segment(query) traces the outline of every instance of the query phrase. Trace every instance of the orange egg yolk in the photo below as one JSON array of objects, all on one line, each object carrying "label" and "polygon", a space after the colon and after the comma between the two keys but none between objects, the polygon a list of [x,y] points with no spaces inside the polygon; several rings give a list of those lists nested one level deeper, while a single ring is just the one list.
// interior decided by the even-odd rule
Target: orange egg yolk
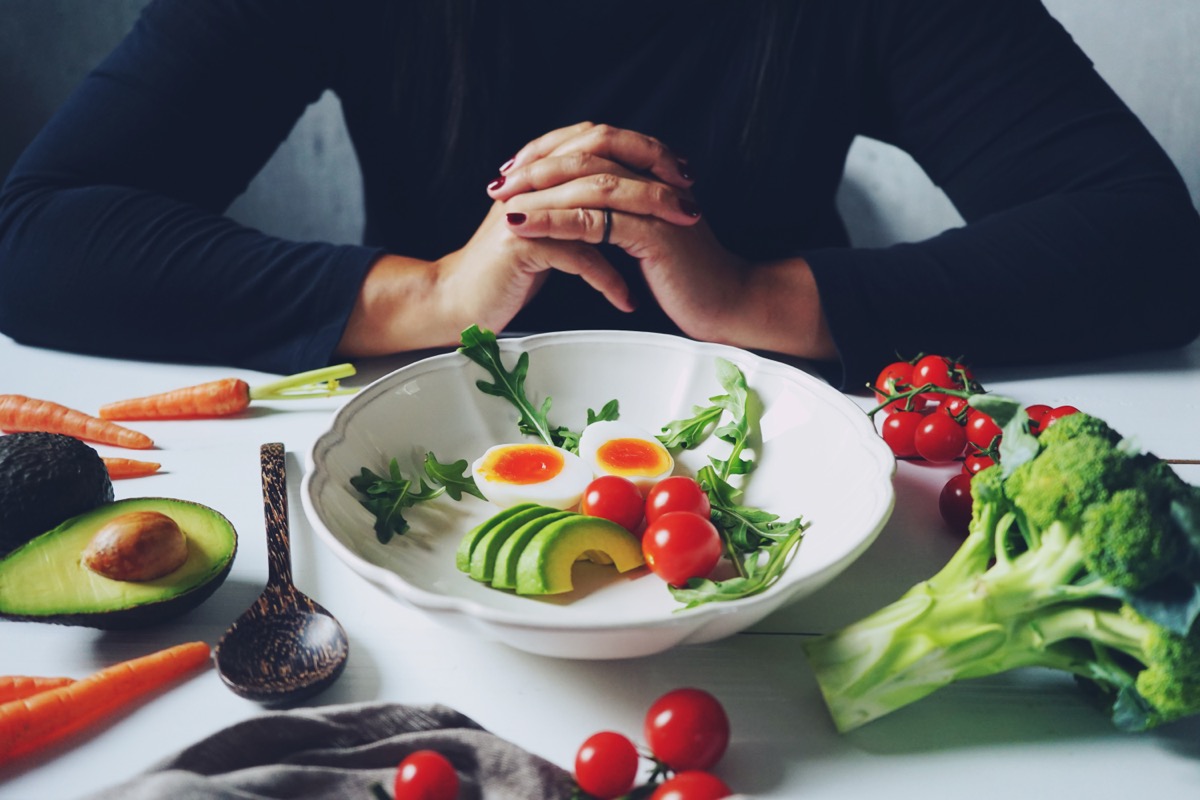
[{"label": "orange egg yolk", "polygon": [[564,461],[562,454],[554,448],[544,445],[518,445],[497,450],[486,459],[481,469],[488,480],[510,484],[525,485],[541,483],[550,480],[563,471]]},{"label": "orange egg yolk", "polygon": [[669,467],[668,456],[665,449],[655,443],[640,438],[616,438],[605,442],[599,446],[596,452],[597,462],[609,473],[630,476],[652,476],[660,474]]}]

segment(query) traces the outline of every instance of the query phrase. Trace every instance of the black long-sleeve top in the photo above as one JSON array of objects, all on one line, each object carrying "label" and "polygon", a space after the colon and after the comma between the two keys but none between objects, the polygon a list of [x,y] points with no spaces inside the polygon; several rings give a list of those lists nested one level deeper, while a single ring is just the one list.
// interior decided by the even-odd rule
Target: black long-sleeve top
[{"label": "black long-sleeve top", "polygon": [[[653,134],[687,157],[704,217],[727,248],[753,260],[802,255],[812,267],[838,351],[842,386],[858,387],[895,356],[937,351],[981,364],[1082,358],[1187,343],[1200,332],[1200,220],[1175,167],[1060,27],[1035,0],[852,0],[750,4],[702,1],[586,4],[534,0],[478,3],[462,44],[470,89],[460,137],[448,148],[447,89],[453,77],[437,27],[415,21],[427,3],[380,0],[155,0],[123,43],[87,77],[12,169],[0,199],[0,331],[24,343],[125,357],[209,361],[282,373],[329,362],[367,269],[383,252],[433,259],[462,247],[492,203],[483,190],[499,165],[528,139],[585,118]],[[339,97],[363,176],[366,222],[362,246],[286,241],[237,224],[223,215],[310,104],[328,89]],[[876,249],[851,248],[833,202],[850,142],[861,133],[907,150],[954,202],[967,224],[924,241]],[[675,330],[651,301],[630,318],[574,278],[556,274],[511,327],[518,330],[617,327]]]}]

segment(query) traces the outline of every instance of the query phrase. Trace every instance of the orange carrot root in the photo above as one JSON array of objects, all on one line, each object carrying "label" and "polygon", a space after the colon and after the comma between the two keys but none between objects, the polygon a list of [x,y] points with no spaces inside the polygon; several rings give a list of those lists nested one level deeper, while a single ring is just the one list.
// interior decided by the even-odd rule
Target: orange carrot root
[{"label": "orange carrot root", "polygon": [[166,686],[209,661],[210,647],[204,642],[191,642],[172,647],[135,659],[124,661],[64,686],[0,705],[0,764],[42,749],[92,725],[153,692]]},{"label": "orange carrot root", "polygon": [[55,689],[74,683],[74,679],[63,677],[15,676],[0,676],[0,705],[11,701],[23,699],[48,690]]},{"label": "orange carrot root", "polygon": [[147,449],[153,447],[153,441],[144,434],[53,402],[14,394],[2,394],[0,398],[0,430],[7,432],[44,432],[64,434],[83,440],[133,449]]},{"label": "orange carrot root", "polygon": [[109,474],[110,480],[141,477],[156,473],[161,468],[161,463],[116,457],[101,457]]},{"label": "orange carrot root", "polygon": [[99,409],[100,417],[107,420],[172,419],[227,416],[244,411],[250,404],[250,387],[245,381],[235,378],[226,378],[152,395],[109,403]]}]

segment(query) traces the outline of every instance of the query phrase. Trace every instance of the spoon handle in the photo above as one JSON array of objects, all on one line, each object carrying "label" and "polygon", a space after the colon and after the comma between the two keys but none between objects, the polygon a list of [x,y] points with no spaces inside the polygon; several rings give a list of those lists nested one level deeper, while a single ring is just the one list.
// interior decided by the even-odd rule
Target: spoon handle
[{"label": "spoon handle", "polygon": [[293,583],[291,567],[285,461],[285,449],[283,443],[267,443],[260,446],[260,455],[264,509],[267,535],[269,576],[267,585],[282,591],[291,592]]}]

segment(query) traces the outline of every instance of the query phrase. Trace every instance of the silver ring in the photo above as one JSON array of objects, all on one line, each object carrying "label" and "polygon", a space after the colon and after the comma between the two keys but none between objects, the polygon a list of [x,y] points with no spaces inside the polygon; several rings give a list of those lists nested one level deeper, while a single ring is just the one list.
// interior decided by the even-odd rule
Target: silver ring
[{"label": "silver ring", "polygon": [[611,209],[605,208],[603,211],[603,221],[604,221],[602,237],[600,241],[600,245],[606,245],[610,243],[611,230],[612,230],[613,217]]}]

